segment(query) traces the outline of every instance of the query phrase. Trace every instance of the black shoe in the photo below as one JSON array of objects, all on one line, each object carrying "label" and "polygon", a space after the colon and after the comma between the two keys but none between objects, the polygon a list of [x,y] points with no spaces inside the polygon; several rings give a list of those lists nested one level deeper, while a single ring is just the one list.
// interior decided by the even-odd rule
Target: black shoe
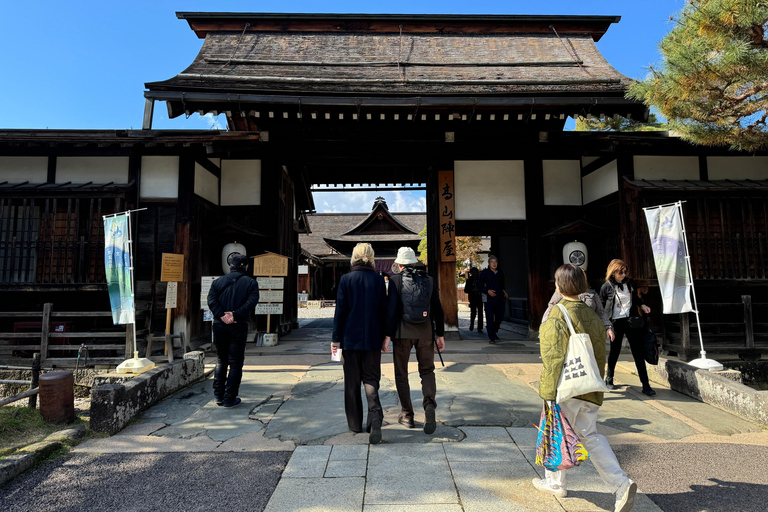
[{"label": "black shoe", "polygon": [[407,427],[408,428],[415,428],[415,425],[413,417],[401,416],[398,420],[399,423]]},{"label": "black shoe", "polygon": [[474,330],[474,326],[471,324],[469,328],[470,332]]},{"label": "black shoe", "polygon": [[649,386],[644,386],[642,389],[642,393],[648,396],[655,396],[656,394],[656,392]]},{"label": "black shoe", "polygon": [[225,408],[233,408],[239,406],[241,403],[241,399],[238,397],[231,402],[226,403],[222,403],[221,406]]},{"label": "black shoe", "polygon": [[382,438],[381,427],[381,419],[373,419],[371,425],[371,430],[369,438],[369,444],[379,444]]},{"label": "black shoe", "polygon": [[490,339],[489,342],[491,344],[495,344],[496,342],[496,340],[494,339]]},{"label": "black shoe", "polygon": [[431,403],[426,405],[425,410],[425,416],[424,433],[430,435],[436,430],[435,407]]},{"label": "black shoe", "polygon": [[223,403],[223,399],[218,397],[215,397],[214,401],[216,405],[221,406]]},{"label": "black shoe", "polygon": [[479,334],[483,334],[483,330],[480,328],[479,327],[477,331]]}]

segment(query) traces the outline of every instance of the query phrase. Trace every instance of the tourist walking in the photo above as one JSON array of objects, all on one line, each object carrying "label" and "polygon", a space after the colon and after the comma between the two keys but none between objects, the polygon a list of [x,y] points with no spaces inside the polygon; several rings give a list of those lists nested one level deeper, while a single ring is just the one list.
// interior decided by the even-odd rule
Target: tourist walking
[{"label": "tourist walking", "polygon": [[477,316],[477,332],[482,334],[483,322],[483,305],[481,295],[477,287],[479,272],[476,267],[471,267],[466,280],[464,290],[468,298],[470,310],[470,325],[469,330],[474,331],[475,319]]},{"label": "tourist walking", "polygon": [[374,251],[369,243],[360,243],[354,247],[351,259],[351,271],[341,277],[337,290],[332,339],[332,352],[335,356],[338,349],[342,349],[345,411],[349,428],[353,432],[359,433],[363,431],[363,407],[361,395],[361,383],[364,388],[368,409],[365,430],[370,433],[369,442],[374,445],[380,442],[383,413],[378,394],[381,374],[381,345],[385,335],[387,307],[385,281],[374,269]]},{"label": "tourist walking", "polygon": [[498,258],[494,255],[489,256],[488,267],[479,274],[477,289],[482,295],[485,308],[487,331],[490,343],[494,344],[499,338],[497,334],[504,316],[507,294],[505,290],[506,286],[505,277],[503,271],[498,268]]},{"label": "tourist walking", "polygon": [[[596,432],[596,420],[599,409],[603,402],[603,392],[594,392],[563,400],[559,404],[562,412],[589,453],[589,457],[603,480],[616,496],[615,512],[629,512],[633,507],[637,486],[621,468],[615,455],[605,437]],[[585,275],[577,265],[565,264],[556,271],[555,277],[556,289],[563,298],[560,302],[566,310],[577,333],[589,333],[595,358],[602,377],[605,365],[605,330],[602,322],[593,309],[579,299],[579,295],[585,292],[588,286]],[[539,394],[542,399],[553,402],[556,398],[558,382],[565,362],[566,351],[571,333],[561,308],[553,308],[548,320],[540,328],[540,350],[543,366],[539,384]],[[533,479],[533,486],[540,491],[563,497],[567,495],[566,470],[552,471],[545,469],[545,479]]]},{"label": "tourist walking", "polygon": [[216,366],[214,372],[213,390],[216,404],[227,408],[237,407],[242,402],[238,395],[241,381],[249,317],[259,300],[259,288],[256,280],[247,275],[248,265],[248,256],[237,253],[230,257],[230,273],[218,278],[212,283],[207,299],[208,307],[213,315],[213,333],[217,356]]},{"label": "tourist walking", "polygon": [[609,264],[606,272],[605,281],[600,290],[600,295],[606,311],[610,316],[613,327],[614,337],[611,341],[606,378],[606,384],[613,389],[617,388],[614,382],[615,367],[620,356],[622,341],[625,334],[628,340],[639,378],[642,384],[642,393],[652,397],[657,393],[650,387],[645,360],[645,332],[647,328],[646,319],[642,313],[649,314],[651,310],[643,301],[638,292],[635,282],[628,277],[628,268],[625,262],[619,259],[614,259]]},{"label": "tourist walking", "polygon": [[392,339],[395,381],[401,408],[398,422],[410,428],[415,428],[414,415],[408,378],[408,366],[411,350],[415,348],[421,382],[425,416],[424,433],[431,434],[436,430],[436,381],[434,371],[434,350],[441,351],[445,348],[444,333],[444,314],[433,279],[423,271],[413,268],[418,261],[412,248],[401,246],[395,259],[399,272],[391,277],[388,298],[388,312],[387,335],[381,347],[383,352],[389,351],[388,345]]}]

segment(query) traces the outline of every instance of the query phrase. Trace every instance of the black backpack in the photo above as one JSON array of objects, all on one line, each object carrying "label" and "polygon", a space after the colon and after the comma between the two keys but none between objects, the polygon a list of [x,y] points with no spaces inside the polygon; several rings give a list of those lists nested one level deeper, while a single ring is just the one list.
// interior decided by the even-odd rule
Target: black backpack
[{"label": "black backpack", "polygon": [[403,306],[402,321],[412,324],[418,324],[430,321],[430,306],[432,290],[429,276],[423,271],[407,268],[402,272],[401,298]]}]

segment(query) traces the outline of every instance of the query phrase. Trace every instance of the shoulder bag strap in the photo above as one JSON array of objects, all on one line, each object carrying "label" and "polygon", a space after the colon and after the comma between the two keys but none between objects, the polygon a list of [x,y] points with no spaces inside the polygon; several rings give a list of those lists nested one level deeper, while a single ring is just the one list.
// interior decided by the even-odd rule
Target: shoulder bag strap
[{"label": "shoulder bag strap", "polygon": [[564,316],[564,318],[568,326],[572,336],[574,336],[578,333],[576,333],[571,320],[570,316],[565,307],[561,304],[557,304],[557,305],[561,310]]}]

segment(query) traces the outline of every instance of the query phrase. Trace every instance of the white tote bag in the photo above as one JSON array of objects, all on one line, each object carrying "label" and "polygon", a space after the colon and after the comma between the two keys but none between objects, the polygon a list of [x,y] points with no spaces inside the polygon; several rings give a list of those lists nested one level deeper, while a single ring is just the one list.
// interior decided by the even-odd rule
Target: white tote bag
[{"label": "white tote bag", "polygon": [[563,305],[556,304],[562,311],[571,334],[569,340],[562,371],[558,382],[556,402],[559,403],[569,398],[593,392],[606,392],[610,391],[601,377],[597,363],[594,356],[590,335],[586,333],[576,333],[569,314]]}]

